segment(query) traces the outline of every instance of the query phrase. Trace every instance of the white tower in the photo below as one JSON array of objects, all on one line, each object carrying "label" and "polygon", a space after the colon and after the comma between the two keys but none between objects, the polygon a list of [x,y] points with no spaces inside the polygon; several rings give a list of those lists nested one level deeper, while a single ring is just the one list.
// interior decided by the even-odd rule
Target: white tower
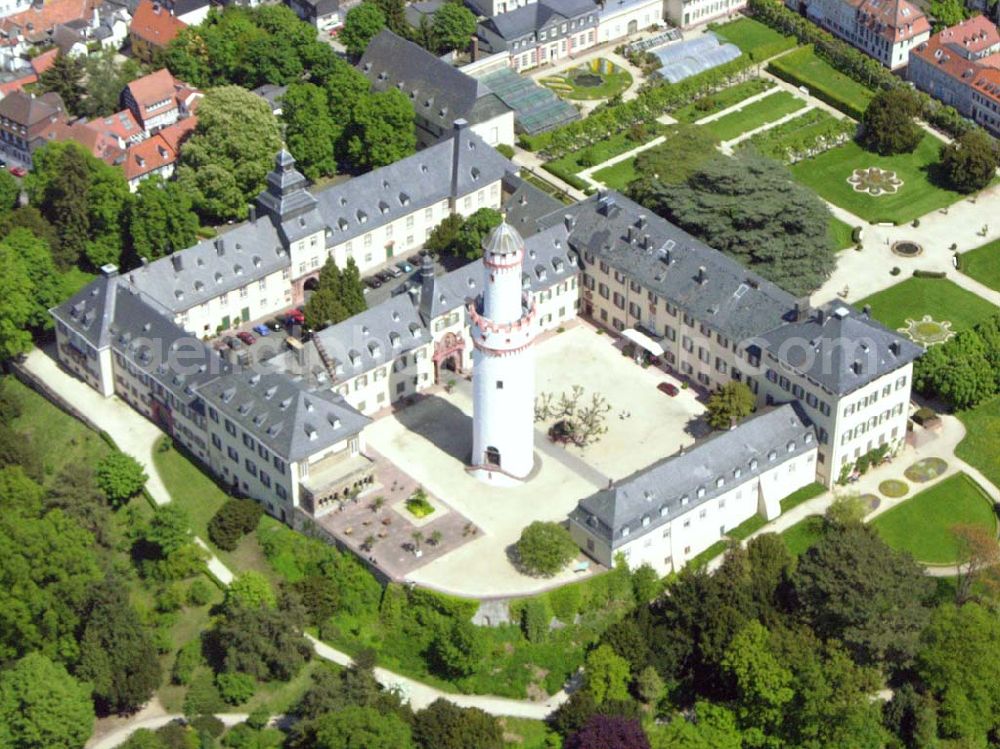
[{"label": "white tower", "polygon": [[483,481],[500,484],[514,484],[527,478],[534,464],[534,353],[532,349],[535,332],[536,307],[522,283],[524,241],[515,229],[503,221],[484,242],[484,275],[483,292],[469,307],[473,353],[473,451],[469,470]]}]

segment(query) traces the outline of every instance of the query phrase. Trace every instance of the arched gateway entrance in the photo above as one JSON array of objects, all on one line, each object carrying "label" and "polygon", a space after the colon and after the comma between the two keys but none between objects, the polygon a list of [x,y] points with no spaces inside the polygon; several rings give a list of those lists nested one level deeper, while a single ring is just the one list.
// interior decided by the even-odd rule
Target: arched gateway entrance
[{"label": "arched gateway entrance", "polygon": [[459,374],[463,373],[463,363],[465,342],[461,335],[450,332],[435,344],[435,348],[432,358],[435,370],[435,383],[440,383],[443,377],[447,378],[449,372]]}]

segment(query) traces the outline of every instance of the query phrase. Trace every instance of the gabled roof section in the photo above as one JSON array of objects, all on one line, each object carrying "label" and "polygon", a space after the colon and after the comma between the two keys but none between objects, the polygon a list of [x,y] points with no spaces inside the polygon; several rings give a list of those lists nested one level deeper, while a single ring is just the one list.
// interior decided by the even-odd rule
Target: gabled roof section
[{"label": "gabled roof section", "polygon": [[604,191],[578,203],[564,208],[540,220],[540,226],[550,226],[560,222],[571,224],[569,242],[583,261],[588,254],[642,283],[647,288],[735,342],[742,341],[774,328],[795,308],[796,299],[784,290],[643,207],[614,191]]},{"label": "gabled roof section", "polygon": [[797,403],[789,403],[748,419],[729,431],[718,433],[686,450],[643,469],[582,500],[570,515],[572,520],[610,542],[612,550],[628,542],[642,533],[649,532],[777,466],[786,460],[816,449],[817,443],[814,428]]},{"label": "gabled roof section", "polygon": [[136,9],[130,27],[130,34],[134,35],[156,47],[164,47],[175,38],[181,29],[186,28],[186,24],[172,15],[159,3],[152,0],[142,0]]},{"label": "gabled roof section", "polygon": [[119,281],[118,270],[112,265],[104,267],[100,276],[64,302],[51,310],[52,315],[67,326],[72,335],[78,336],[95,348],[102,349],[110,345],[109,327],[115,311],[116,292]]},{"label": "gabled roof section", "polygon": [[0,115],[28,128],[50,118],[66,119],[66,112],[65,107],[58,93],[50,92],[38,96],[20,91],[13,91],[0,101]]},{"label": "gabled roof section", "polygon": [[155,134],[151,138],[132,145],[127,151],[124,166],[125,178],[129,181],[140,178],[172,164],[177,160],[177,154],[160,134]]},{"label": "gabled roof section", "polygon": [[383,30],[371,40],[359,64],[360,69],[370,81],[375,91],[398,89],[409,97],[417,115],[433,123],[447,133],[456,119],[464,119],[475,125],[511,110],[485,85],[417,45],[388,30]]},{"label": "gabled roof section", "polygon": [[221,376],[197,391],[206,401],[276,454],[288,461],[299,461],[358,434],[370,420],[351,407],[343,398],[328,391],[309,391],[302,382],[278,373],[245,371]]},{"label": "gabled roof section", "polygon": [[[166,68],[161,69],[130,82],[126,87],[132,97],[143,110],[166,103],[165,112],[171,105],[176,106],[175,91],[180,84]],[[161,9],[161,14],[167,11]]]},{"label": "gabled roof section", "polygon": [[805,376],[835,395],[845,395],[913,361],[923,353],[923,348],[878,323],[866,314],[838,301],[832,301],[814,310],[801,321],[788,323],[762,334],[760,338],[762,348],[773,355],[782,365]]}]

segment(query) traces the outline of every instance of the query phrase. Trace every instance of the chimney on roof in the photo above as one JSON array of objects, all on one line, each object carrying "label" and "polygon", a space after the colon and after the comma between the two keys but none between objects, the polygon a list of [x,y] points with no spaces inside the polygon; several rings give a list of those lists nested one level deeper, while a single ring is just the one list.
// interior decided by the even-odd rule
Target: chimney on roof
[{"label": "chimney on roof", "polygon": [[254,224],[257,222],[257,213],[255,204],[251,203],[248,208],[248,217],[250,222]]},{"label": "chimney on roof", "polygon": [[575,219],[572,214],[566,213],[563,218],[564,224],[567,231],[571,231],[575,224]]},{"label": "chimney on roof", "polygon": [[817,314],[817,322],[821,327],[825,323],[826,317],[825,310],[821,307],[816,310]]},{"label": "chimney on roof", "polygon": [[175,272],[179,272],[183,270],[183,262],[181,253],[176,252],[171,255],[171,261]]},{"label": "chimney on roof", "polygon": [[707,277],[706,270],[704,266],[699,266],[697,276],[697,284],[702,285],[707,282]]},{"label": "chimney on roof", "polygon": [[467,130],[469,125],[468,121],[463,118],[459,118],[454,121],[453,126],[453,151],[451,185],[451,197],[456,200],[458,196],[459,171],[461,159],[461,145],[466,142],[468,138]]},{"label": "chimney on roof", "polygon": [[145,268],[149,266],[149,262],[148,258],[144,256],[140,258],[141,265]]},{"label": "chimney on roof", "polygon": [[805,297],[795,302],[794,313],[794,322],[801,322],[809,318],[810,310],[808,297]]},{"label": "chimney on roof", "polygon": [[216,238],[215,245],[218,256],[224,256],[225,252],[225,245],[224,238]]},{"label": "chimney on roof", "polygon": [[118,276],[118,268],[114,263],[109,263],[102,266],[100,270],[102,275],[106,278],[112,278]]}]

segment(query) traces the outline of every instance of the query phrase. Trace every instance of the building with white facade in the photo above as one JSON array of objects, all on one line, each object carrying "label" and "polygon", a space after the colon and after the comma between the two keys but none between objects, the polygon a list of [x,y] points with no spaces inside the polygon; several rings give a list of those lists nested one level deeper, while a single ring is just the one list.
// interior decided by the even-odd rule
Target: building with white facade
[{"label": "building with white facade", "polygon": [[786,4],[798,11],[804,10],[809,19],[876,59],[891,70],[896,70],[907,66],[911,50],[928,40],[931,30],[930,23],[923,11],[907,0],[786,0]]},{"label": "building with white facade", "polygon": [[668,20],[675,25],[683,28],[687,28],[732,16],[746,8],[748,0],[665,0],[665,13]]},{"label": "building with white facade", "polygon": [[481,49],[489,53],[508,52],[512,69],[520,71],[565,59],[592,47],[597,43],[598,7],[590,0],[541,0],[486,19],[479,24],[477,35]]},{"label": "building with white facade", "polygon": [[576,542],[591,556],[609,568],[620,554],[632,569],[647,564],[661,574],[677,571],[692,558],[724,537],[726,533],[757,514],[771,521],[781,513],[780,500],[814,481],[817,446],[814,429],[796,405],[785,405],[753,417],[733,429],[718,434],[685,451],[646,468],[581,501],[570,515],[570,532]]},{"label": "building with white facade", "polygon": [[504,220],[483,243],[483,291],[467,306],[473,345],[473,433],[470,472],[482,481],[501,484],[523,481],[530,475],[534,461],[534,339],[537,332],[536,319],[538,311],[530,293],[524,293],[522,278],[526,254],[524,239]]},{"label": "building with white facade", "polygon": [[598,16],[598,30],[597,39],[599,44],[615,41],[662,23],[664,15],[664,0],[609,0],[601,4]]}]

